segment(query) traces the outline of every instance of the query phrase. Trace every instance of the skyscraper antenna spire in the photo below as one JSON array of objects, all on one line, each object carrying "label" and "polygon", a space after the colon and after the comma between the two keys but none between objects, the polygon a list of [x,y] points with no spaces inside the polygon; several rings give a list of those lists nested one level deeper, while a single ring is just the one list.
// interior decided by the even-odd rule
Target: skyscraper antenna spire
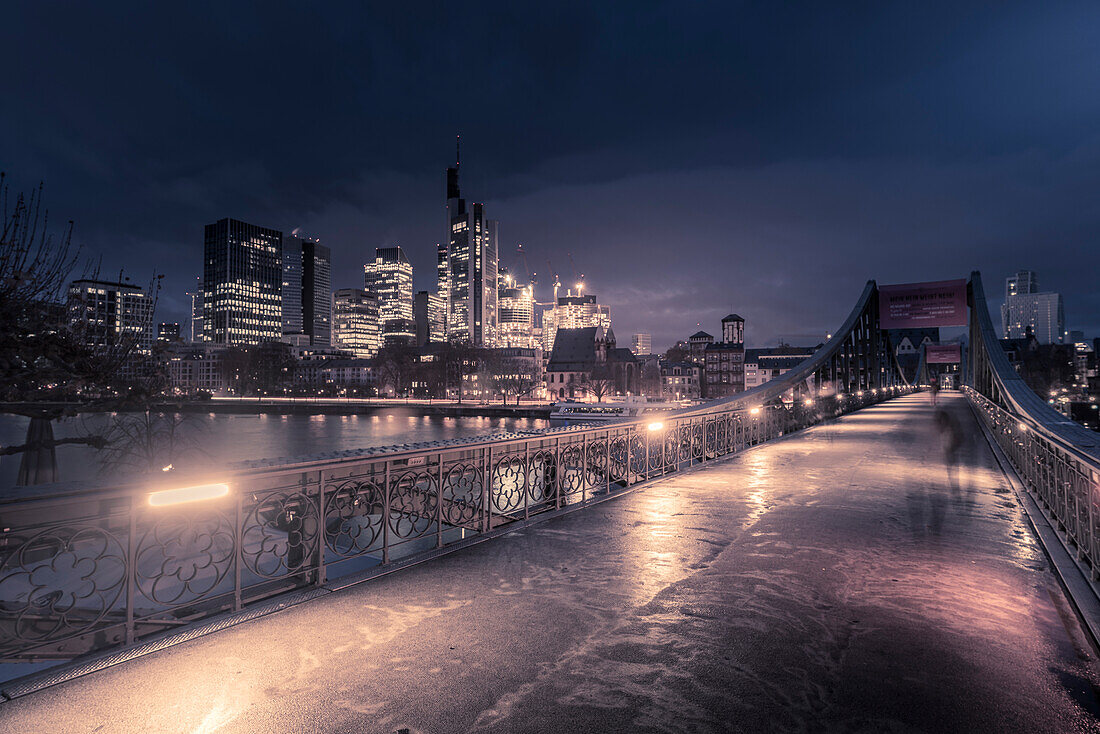
[{"label": "skyscraper antenna spire", "polygon": [[456,168],[460,166],[460,135],[456,133]]}]

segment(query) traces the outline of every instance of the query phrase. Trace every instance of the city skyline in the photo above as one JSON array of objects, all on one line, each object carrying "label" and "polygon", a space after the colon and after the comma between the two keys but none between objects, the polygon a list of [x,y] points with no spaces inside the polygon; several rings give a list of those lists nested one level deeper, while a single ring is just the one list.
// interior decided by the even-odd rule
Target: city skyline
[{"label": "city skyline", "polygon": [[[28,40],[47,33],[66,52],[40,60],[36,73],[10,78],[17,99],[48,75],[52,101],[14,108],[0,123],[0,161],[14,190],[28,190],[44,179],[53,221],[76,220],[76,239],[103,258],[103,272],[125,270],[139,283],[154,269],[165,274],[157,319],[184,322],[202,224],[228,217],[313,236],[334,250],[334,289],[359,285],[339,275],[360,268],[374,248],[401,244],[415,268],[414,290],[434,290],[435,247],[442,237],[438,203],[456,132],[463,134],[465,185],[504,227],[500,262],[523,277],[515,246],[523,243],[543,302],[555,271],[564,284],[580,272],[613,310],[619,333],[646,332],[660,349],[733,311],[747,316],[749,343],[771,344],[779,335],[829,330],[844,319],[844,306],[871,276],[881,283],[961,277],[976,267],[993,283],[1021,268],[1035,268],[1065,298],[1068,328],[1100,333],[1100,298],[1088,277],[1100,268],[1094,241],[1100,220],[1091,203],[1099,154],[1094,82],[1098,53],[1089,33],[1100,11],[1086,4],[1060,4],[1054,9],[1002,3],[996,12],[956,4],[875,10],[853,24],[821,7],[728,9],[727,22],[699,23],[698,10],[648,9],[638,21],[616,26],[611,9],[548,9],[530,17],[494,19],[503,48],[458,56],[445,39],[477,28],[460,13],[384,15],[353,39],[324,19],[307,20],[273,9],[262,16],[269,33],[299,36],[307,52],[252,69],[259,39],[237,36],[216,59],[189,44],[163,50],[152,43],[163,17],[155,7],[133,13],[125,32],[108,24],[92,39],[83,33],[95,8],[74,8],[59,18],[39,6],[14,7],[3,53],[22,58]],[[486,117],[474,96],[439,113],[456,75],[480,79],[513,102],[507,114]],[[255,126],[207,111],[292,94],[288,115]],[[251,21],[250,12],[226,7],[201,20],[179,19],[181,40]],[[569,63],[543,65],[546,37],[568,52]],[[319,72],[336,64],[365,72],[361,84]],[[144,59],[167,54],[174,60],[154,76]],[[85,60],[94,59],[103,73],[86,79]],[[368,102],[391,97],[383,116]],[[729,38],[704,29],[730,27]],[[116,59],[99,49],[120,48]]]}]

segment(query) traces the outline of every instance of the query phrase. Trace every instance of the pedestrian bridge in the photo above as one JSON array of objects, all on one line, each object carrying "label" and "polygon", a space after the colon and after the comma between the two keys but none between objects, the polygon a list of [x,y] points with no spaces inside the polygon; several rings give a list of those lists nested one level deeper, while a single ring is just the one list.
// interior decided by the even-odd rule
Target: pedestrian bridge
[{"label": "pedestrian bridge", "polygon": [[652,483],[592,507],[509,532],[503,537],[186,642],[0,705],[9,731],[213,732],[304,731],[393,732],[621,731],[838,730],[1082,732],[1096,728],[1095,669],[1087,641],[965,396],[950,392],[940,399],[970,437],[960,452],[957,480],[951,481],[927,394],[905,395]]},{"label": "pedestrian bridge", "polygon": [[928,366],[906,378],[880,321],[877,285],[870,281],[846,321],[824,347],[784,376],[746,393],[645,420],[243,464],[229,471],[116,487],[40,485],[0,497],[0,681],[0,721],[13,731],[556,731],[890,730],[1093,731],[1097,726],[1095,650],[1100,618],[1094,586],[1100,555],[1100,440],[1067,420],[1022,384],[995,338],[978,273],[966,285],[970,324],[961,391],[943,394],[941,407],[918,388]]}]

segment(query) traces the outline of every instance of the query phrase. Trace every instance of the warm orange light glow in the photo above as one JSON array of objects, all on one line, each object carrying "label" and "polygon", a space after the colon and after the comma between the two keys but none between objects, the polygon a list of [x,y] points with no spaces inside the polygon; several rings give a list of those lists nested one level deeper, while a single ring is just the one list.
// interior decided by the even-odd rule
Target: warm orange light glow
[{"label": "warm orange light glow", "polygon": [[1022,432],[1026,432],[1028,429],[1027,425],[1022,422],[1018,422],[1018,429]]},{"label": "warm orange light glow", "polygon": [[648,425],[648,431],[659,431],[664,427],[662,422],[653,422]]},{"label": "warm orange light glow", "polygon": [[808,398],[804,400],[804,405],[808,407],[808,406],[812,406],[815,402],[811,399]]},{"label": "warm orange light glow", "polygon": [[149,495],[149,504],[153,506],[165,506],[217,498],[225,496],[229,493],[229,485],[222,483],[217,483],[165,490],[153,492]]},{"label": "warm orange light glow", "polygon": [[759,407],[755,407],[751,409],[750,410],[750,414],[755,415],[759,414],[760,413],[760,409]]}]

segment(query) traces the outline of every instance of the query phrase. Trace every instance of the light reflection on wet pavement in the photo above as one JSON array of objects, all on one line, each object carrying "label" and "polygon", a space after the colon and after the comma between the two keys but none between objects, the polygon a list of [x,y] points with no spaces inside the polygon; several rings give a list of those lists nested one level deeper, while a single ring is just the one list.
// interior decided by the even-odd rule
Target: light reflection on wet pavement
[{"label": "light reflection on wet pavement", "polygon": [[677,475],[622,498],[0,706],[0,729],[15,731],[347,732],[674,731],[1098,731],[1095,665],[1069,608],[963,400],[956,393],[945,402],[971,438],[960,448],[957,486],[951,486],[926,397],[919,395],[898,399],[688,474]]}]

